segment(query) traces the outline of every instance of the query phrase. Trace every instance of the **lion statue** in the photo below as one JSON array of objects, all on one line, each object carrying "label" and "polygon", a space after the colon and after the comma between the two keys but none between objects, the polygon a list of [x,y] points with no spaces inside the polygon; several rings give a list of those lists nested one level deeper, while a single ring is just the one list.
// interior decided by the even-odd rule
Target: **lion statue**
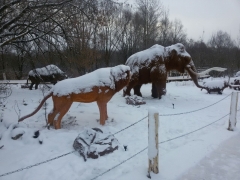
[{"label": "lion statue", "polygon": [[48,115],[48,125],[53,125],[57,129],[61,129],[61,120],[63,116],[67,113],[73,102],[79,102],[88,103],[96,101],[99,108],[100,114],[100,124],[104,125],[106,120],[108,119],[107,108],[107,104],[114,94],[118,92],[128,84],[130,80],[131,76],[130,67],[125,65],[117,65],[119,66],[98,69],[92,72],[76,78],[72,78],[63,80],[57,83],[43,99],[40,103],[38,107],[32,113],[25,116],[19,119],[18,122],[22,121],[27,118],[37,113],[44,103],[48,98],[52,97],[53,103],[53,109]]}]

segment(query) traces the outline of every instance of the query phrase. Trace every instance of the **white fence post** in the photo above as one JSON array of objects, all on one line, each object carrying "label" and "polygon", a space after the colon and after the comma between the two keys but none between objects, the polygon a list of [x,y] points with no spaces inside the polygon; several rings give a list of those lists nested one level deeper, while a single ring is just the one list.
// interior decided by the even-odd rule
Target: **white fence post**
[{"label": "white fence post", "polygon": [[158,134],[159,118],[159,114],[156,108],[151,107],[150,109],[149,107],[148,118],[148,155],[149,164],[148,173],[149,177],[150,175],[150,171],[154,172],[156,174],[160,173],[159,172],[159,170],[158,165],[159,167],[158,158]]},{"label": "white fence post", "polygon": [[236,126],[237,121],[236,120],[237,109],[238,97],[238,92],[232,92],[231,99],[230,112],[229,121],[229,125],[228,130],[230,131],[234,131],[234,129]]}]

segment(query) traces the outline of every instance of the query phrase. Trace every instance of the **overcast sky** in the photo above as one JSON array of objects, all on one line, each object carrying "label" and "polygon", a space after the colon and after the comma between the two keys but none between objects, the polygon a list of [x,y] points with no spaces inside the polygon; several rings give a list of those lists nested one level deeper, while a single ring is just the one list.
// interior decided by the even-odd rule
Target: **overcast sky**
[{"label": "overcast sky", "polygon": [[[226,32],[230,35],[233,40],[237,39],[237,37],[240,37],[240,0],[160,0],[162,4],[165,8],[169,10],[169,14],[170,20],[180,19],[189,38],[191,38],[195,40],[199,40],[203,35],[203,41],[208,41],[214,32],[215,34],[219,30]],[[134,0],[126,0],[131,3],[136,1]]]}]

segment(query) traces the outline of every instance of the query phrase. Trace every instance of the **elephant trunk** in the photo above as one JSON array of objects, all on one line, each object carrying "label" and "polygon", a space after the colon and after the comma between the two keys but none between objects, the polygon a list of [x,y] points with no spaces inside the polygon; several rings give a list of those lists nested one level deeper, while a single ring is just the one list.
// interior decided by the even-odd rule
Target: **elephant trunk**
[{"label": "elephant trunk", "polygon": [[202,86],[198,84],[198,78],[199,74],[198,76],[196,69],[194,65],[190,66],[187,66],[186,69],[193,81],[198,88],[205,89],[207,90],[206,87]]}]

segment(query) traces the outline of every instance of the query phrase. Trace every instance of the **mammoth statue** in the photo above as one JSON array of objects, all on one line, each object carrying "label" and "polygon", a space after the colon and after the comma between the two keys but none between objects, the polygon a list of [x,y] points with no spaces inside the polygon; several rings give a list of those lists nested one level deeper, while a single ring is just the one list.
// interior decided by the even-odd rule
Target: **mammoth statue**
[{"label": "mammoth statue", "polygon": [[131,70],[132,74],[131,80],[126,88],[124,88],[124,96],[129,95],[130,97],[130,92],[133,87],[134,91],[134,95],[142,96],[140,89],[143,84],[152,83],[152,97],[161,99],[159,98],[166,93],[166,88],[167,72],[171,70],[176,70],[183,74],[186,69],[189,74],[197,87],[201,88],[206,89],[198,84],[198,74],[196,73],[196,69],[193,62],[191,57],[185,49],[184,44],[179,43],[166,47],[156,44],[148,49],[138,52],[130,56],[127,60],[125,64],[129,66]]},{"label": "mammoth statue", "polygon": [[28,75],[27,83],[28,85],[28,80],[31,80],[31,84],[29,88],[31,91],[33,86],[35,83],[35,89],[38,89],[38,84],[39,86],[40,82],[50,82],[54,84],[58,83],[56,82],[67,78],[67,75],[56,66],[57,65],[52,65],[52,64],[42,68],[37,68],[30,71]]}]

